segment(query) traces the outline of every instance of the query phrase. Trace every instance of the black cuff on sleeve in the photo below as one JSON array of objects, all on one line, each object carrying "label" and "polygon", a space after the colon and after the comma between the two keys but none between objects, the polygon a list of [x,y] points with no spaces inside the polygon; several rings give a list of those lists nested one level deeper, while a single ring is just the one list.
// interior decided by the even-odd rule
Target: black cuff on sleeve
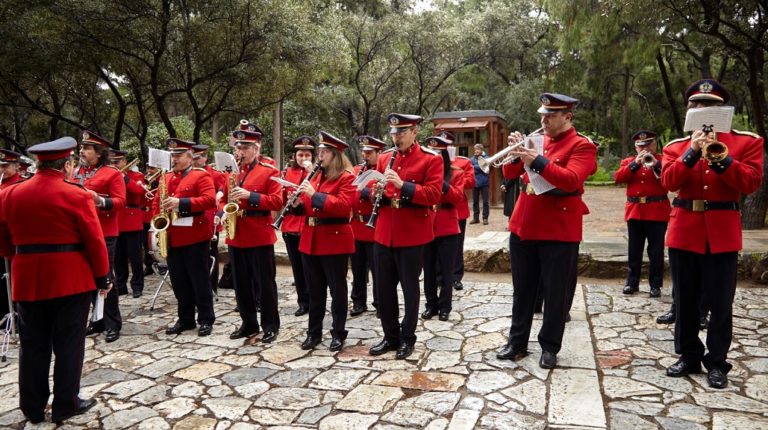
[{"label": "black cuff on sleeve", "polygon": [[96,288],[100,290],[104,290],[108,288],[107,277],[108,276],[102,276],[104,277],[99,277],[95,278],[95,280]]},{"label": "black cuff on sleeve", "polygon": [[537,156],[530,165],[531,170],[532,170],[536,173],[541,173],[545,168],[549,162],[549,160],[541,155],[537,155]]},{"label": "black cuff on sleeve", "polygon": [[729,155],[723,160],[719,162],[710,164],[710,168],[716,173],[718,174],[722,174],[733,162],[733,158]]},{"label": "black cuff on sleeve", "polygon": [[633,161],[629,163],[628,167],[630,171],[634,173],[638,171],[641,167],[642,166],[635,161]]},{"label": "black cuff on sleeve", "polygon": [[322,210],[324,206],[327,197],[327,193],[319,192],[315,192],[312,197],[311,200],[311,207],[313,208]]},{"label": "black cuff on sleeve", "polygon": [[180,198],[179,201],[179,206],[178,208],[179,216],[183,217],[188,216],[191,214],[191,202],[190,198]]},{"label": "black cuff on sleeve", "polygon": [[304,203],[302,202],[296,206],[289,209],[289,213],[295,215],[303,215],[304,211]]},{"label": "black cuff on sleeve", "polygon": [[258,207],[260,203],[260,200],[261,194],[257,192],[251,192],[248,200],[251,207]]},{"label": "black cuff on sleeve", "polygon": [[224,214],[223,210],[218,210],[220,211],[217,211],[215,215],[219,217],[220,219]]},{"label": "black cuff on sleeve", "polygon": [[371,188],[365,188],[361,190],[361,194],[360,199],[363,200],[369,201],[370,199]]},{"label": "black cuff on sleeve", "polygon": [[130,182],[130,178],[126,175],[124,175],[124,182],[127,186]]},{"label": "black cuff on sleeve", "polygon": [[442,193],[445,194],[449,191],[450,187],[450,185],[448,181],[444,180],[443,183],[442,189]]},{"label": "black cuff on sleeve", "polygon": [[683,163],[689,168],[693,168],[697,164],[701,157],[701,152],[699,151],[697,152],[690,148],[683,154],[682,159]]},{"label": "black cuff on sleeve", "polygon": [[109,197],[104,197],[104,203],[103,207],[99,208],[105,211],[111,211],[114,206],[113,199]]},{"label": "black cuff on sleeve", "polygon": [[657,160],[653,167],[654,172],[658,175],[662,174],[661,173],[662,168],[662,164],[660,160]]},{"label": "black cuff on sleeve", "polygon": [[409,182],[404,182],[401,191],[401,197],[404,199],[409,200],[413,198],[416,188],[416,187],[415,183]]}]

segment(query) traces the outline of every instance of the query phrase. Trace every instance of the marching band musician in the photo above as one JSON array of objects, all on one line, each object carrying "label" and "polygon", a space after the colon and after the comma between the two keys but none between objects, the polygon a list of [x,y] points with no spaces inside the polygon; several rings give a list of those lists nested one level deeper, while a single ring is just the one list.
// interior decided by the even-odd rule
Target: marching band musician
[{"label": "marching band musician", "polygon": [[[20,160],[21,154],[16,152],[5,149],[0,149],[0,174],[2,178],[0,182],[0,191],[12,185],[24,180],[19,171]],[[8,303],[8,292],[6,286],[0,284],[0,319],[10,311]],[[6,273],[6,268],[4,263],[0,260],[0,277]]]},{"label": "marching band musician", "polygon": [[[119,233],[118,215],[126,205],[126,188],[122,173],[115,167],[109,164],[109,150],[111,142],[89,131],[82,131],[79,152],[80,164],[73,177],[75,182],[85,187],[93,198],[107,247],[110,264],[109,279],[114,280],[114,262],[117,240]],[[104,301],[103,319],[89,324],[86,335],[106,331],[105,339],[108,343],[115,341],[119,338],[122,325],[122,320],[119,308],[119,294],[116,288],[111,288]]]},{"label": "marching band musician", "polygon": [[[377,277],[379,309],[384,338],[369,350],[369,354],[376,356],[396,350],[396,359],[405,359],[413,353],[416,337],[415,333],[419,312],[420,287],[419,280],[423,259],[423,247],[434,238],[432,227],[431,206],[440,202],[443,173],[442,160],[434,151],[423,148],[417,142],[418,125],[422,120],[422,116],[393,113],[387,117],[394,148],[379,155],[377,169],[385,175],[386,184],[377,184],[372,193],[372,201],[378,192],[383,191],[374,237],[376,243],[374,247],[375,272]],[[402,285],[406,312],[401,324],[399,321],[399,308],[397,290],[398,282]]]},{"label": "marching band musician", "polygon": [[197,310],[198,336],[206,336],[210,334],[215,320],[213,305],[213,295],[209,280],[209,271],[211,264],[209,253],[211,234],[213,228],[205,211],[215,207],[215,192],[213,180],[206,171],[192,166],[192,148],[196,143],[170,137],[165,143],[172,156],[172,171],[164,174],[168,193],[164,201],[160,201],[160,192],[156,193],[153,205],[153,213],[171,210],[179,216],[167,229],[169,238],[167,262],[174,294],[178,302],[178,320],[174,325],[166,329],[166,334],[178,334],[195,328],[195,310]]},{"label": "marching band musician", "polygon": [[[218,206],[223,196],[227,178],[225,174],[214,169],[208,162],[208,145],[200,144],[193,146],[193,167],[203,169],[211,175],[214,184],[216,195],[216,205]],[[219,249],[218,251],[220,225],[214,222],[216,212],[215,208],[205,211],[213,228],[210,249],[210,255],[213,259],[213,268],[209,276],[210,281],[213,291],[217,290],[219,275],[219,265],[218,261]]]},{"label": "marching band musician", "polygon": [[615,174],[615,183],[627,183],[625,213],[628,231],[628,275],[623,294],[633,294],[639,290],[643,251],[647,238],[648,246],[650,297],[660,297],[663,282],[664,262],[664,240],[671,207],[667,195],[667,190],[662,186],[660,178],[661,170],[661,156],[656,153],[656,133],[646,130],[640,130],[632,136],[637,154],[624,159]]},{"label": "marching band musician", "polygon": [[[283,205],[281,186],[270,178],[279,176],[279,171],[272,165],[259,160],[259,148],[260,132],[236,130],[232,133],[239,161],[240,171],[235,180],[227,180],[224,195],[228,197],[222,200],[218,214],[222,225],[234,222],[235,237],[225,239],[228,247],[237,303],[242,325],[230,335],[230,339],[252,337],[261,332],[257,316],[257,303],[261,308],[261,325],[264,329],[263,343],[270,343],[275,340],[280,326],[277,291],[274,246],[276,235],[271,225],[273,221],[271,211],[281,209]],[[227,215],[222,213],[224,205],[236,203],[239,210],[225,219]]]},{"label": "marching band musician", "polygon": [[[463,290],[464,260],[464,244],[467,221],[470,215],[469,204],[466,193],[462,191],[462,200],[456,206],[460,230],[458,241],[457,251],[453,281],[453,288],[459,290]],[[474,189],[476,182],[472,161],[467,157],[456,155],[451,165],[463,169],[464,190],[470,190]],[[454,133],[447,131],[441,131],[436,135],[448,140],[449,145],[455,145],[456,139]]]},{"label": "marching band musician", "polygon": [[72,154],[77,145],[74,139],[65,137],[57,140],[32,146],[28,151],[37,157],[37,174],[32,178],[4,190],[0,194],[0,256],[12,257],[13,299],[17,303],[21,354],[19,358],[19,400],[22,413],[33,425],[43,421],[50,390],[48,382],[52,351],[56,356],[53,374],[52,420],[59,424],[67,418],[83,413],[97,403],[92,399],[79,399],[79,393],[85,347],[85,332],[91,298],[97,287],[102,295],[109,290],[109,259],[92,194],[81,187],[66,181],[73,168]]},{"label": "marching band musician", "polygon": [[[291,266],[296,290],[298,309],[293,313],[296,317],[309,313],[309,294],[305,272],[299,247],[301,230],[305,222],[305,216],[291,213],[287,213],[280,228]],[[294,184],[301,184],[308,175],[315,161],[315,150],[317,143],[314,139],[308,136],[300,136],[291,143],[294,149],[293,159],[283,172],[283,178]],[[285,187],[283,198],[287,200],[287,195],[296,191],[293,187]]]},{"label": "marching band musician", "polygon": [[[511,326],[507,345],[496,355],[500,359],[516,360],[527,355],[527,347],[538,289],[542,287],[545,304],[543,322],[538,338],[542,351],[539,366],[548,370],[556,366],[576,277],[579,243],[582,239],[582,217],[588,210],[581,197],[586,178],[596,171],[596,146],[588,138],[577,133],[573,125],[573,110],[579,100],[560,94],[545,93],[540,96],[541,107],[537,110],[540,114],[544,141],[541,155],[536,148],[520,147],[511,151],[516,160],[503,166],[504,178],[514,179],[522,175],[526,190],[519,198],[509,222],[510,238],[510,255],[514,292]],[[555,188],[541,194],[535,194],[531,179],[524,167],[537,174]],[[525,138],[519,131],[509,135],[509,146],[525,142]]]},{"label": "marching band musician", "polygon": [[[353,279],[351,296],[352,304],[351,316],[355,316],[367,311],[367,295],[368,271],[372,272],[372,284],[373,306],[378,310],[377,285],[373,257],[374,229],[366,226],[370,218],[372,207],[370,196],[370,188],[366,187],[359,191],[353,205],[353,217],[351,223],[355,239],[355,251],[352,255],[351,262]],[[359,136],[358,139],[364,163],[355,167],[355,177],[368,170],[376,168],[379,154],[386,146],[385,142],[370,136]]]},{"label": "marching band musician", "polygon": [[[462,168],[458,167],[453,168],[447,149],[450,141],[439,136],[430,136],[424,143],[433,150],[439,151],[443,161],[443,174],[442,197],[437,207],[433,225],[434,239],[424,247],[424,292],[426,300],[425,309],[421,316],[425,319],[430,319],[437,314],[440,321],[447,321],[452,307],[453,277],[460,232],[457,207],[462,203],[464,192],[464,172]],[[438,271],[440,272],[442,281],[438,289]]]},{"label": "marching band musician", "polygon": [[[667,376],[678,377],[700,372],[702,362],[708,371],[707,380],[711,388],[725,388],[728,383],[727,374],[733,366],[726,361],[733,334],[733,313],[732,306],[736,287],[738,251],[742,248],[742,233],[739,206],[740,197],[758,189],[763,173],[763,138],[755,134],[733,130],[712,135],[697,129],[688,137],[672,141],[664,148],[661,181],[666,189],[679,190],[674,202],[665,244],[668,246],[676,312],[675,343],[680,359],[666,370]],[[703,79],[692,84],[685,92],[688,109],[726,105],[731,97],[724,86],[712,79]],[[711,315],[706,339],[707,355],[698,334],[700,319],[699,306],[702,298],[707,299]],[[712,150],[719,145],[723,151],[719,152]]]},{"label": "marching band musician", "polygon": [[[123,172],[126,189],[126,205],[118,214],[119,235],[117,240],[115,254],[115,268],[116,286],[119,295],[127,294],[128,268],[130,262],[131,279],[130,281],[133,298],[141,297],[144,285],[144,275],[142,259],[143,210],[142,205],[145,198],[145,191],[143,185],[144,175],[137,171],[128,170]],[[121,170],[126,166],[126,151],[111,149],[111,160],[114,166]]]},{"label": "marching band musician", "polygon": [[303,350],[314,349],[322,340],[323,321],[326,307],[327,290],[330,289],[332,322],[330,351],[335,352],[341,350],[348,333],[346,327],[348,296],[346,279],[348,256],[354,252],[354,236],[349,222],[353,201],[355,197],[355,188],[352,184],[354,177],[351,163],[343,153],[348,147],[347,143],[322,130],[319,134],[318,156],[321,161],[320,172],[314,175],[311,181],[305,178],[296,191],[300,196],[294,204],[294,212],[306,215],[306,220],[301,232],[300,247],[304,267],[306,271],[310,298],[307,336],[301,346]]}]

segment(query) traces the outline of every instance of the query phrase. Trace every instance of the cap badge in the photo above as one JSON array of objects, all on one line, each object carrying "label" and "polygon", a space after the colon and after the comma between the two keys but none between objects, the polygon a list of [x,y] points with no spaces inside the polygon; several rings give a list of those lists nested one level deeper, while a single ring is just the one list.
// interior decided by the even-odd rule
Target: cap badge
[{"label": "cap badge", "polygon": [[6,157],[5,153],[0,152],[0,159],[5,159]]},{"label": "cap badge", "polygon": [[362,143],[364,145],[368,145],[369,143],[369,139],[366,137],[365,137],[361,139],[360,143]]},{"label": "cap badge", "polygon": [[638,136],[638,140],[643,140],[647,139],[647,137],[646,133],[640,133]]},{"label": "cap badge", "polygon": [[178,145],[176,141],[173,140],[169,142],[168,146],[171,148],[176,148]]},{"label": "cap badge", "polygon": [[301,142],[304,145],[310,145],[310,141],[309,138],[303,138]]},{"label": "cap badge", "polygon": [[390,118],[390,124],[393,125],[399,125],[399,119],[396,117],[394,116]]},{"label": "cap badge", "polygon": [[542,96],[541,98],[540,96],[540,100],[543,106],[549,106],[551,103],[550,99],[546,96]]},{"label": "cap badge", "polygon": [[248,130],[251,131],[256,131],[256,129],[255,125],[251,124],[248,125]]},{"label": "cap badge", "polygon": [[90,138],[90,134],[87,132],[83,132],[82,135],[82,139],[85,140],[89,139]]},{"label": "cap badge", "polygon": [[235,137],[239,140],[241,140],[245,138],[245,134],[241,132],[237,132]]},{"label": "cap badge", "polygon": [[705,93],[711,93],[713,89],[713,85],[712,84],[708,82],[703,82],[705,83],[700,84],[699,88],[700,92]]}]

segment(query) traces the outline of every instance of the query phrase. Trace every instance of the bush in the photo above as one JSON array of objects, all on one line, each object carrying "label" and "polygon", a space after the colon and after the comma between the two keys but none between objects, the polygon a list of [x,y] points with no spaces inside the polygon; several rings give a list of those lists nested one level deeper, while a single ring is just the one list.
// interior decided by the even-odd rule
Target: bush
[{"label": "bush", "polygon": [[602,166],[598,166],[597,171],[592,175],[587,178],[587,182],[613,182],[613,171],[606,171]]}]

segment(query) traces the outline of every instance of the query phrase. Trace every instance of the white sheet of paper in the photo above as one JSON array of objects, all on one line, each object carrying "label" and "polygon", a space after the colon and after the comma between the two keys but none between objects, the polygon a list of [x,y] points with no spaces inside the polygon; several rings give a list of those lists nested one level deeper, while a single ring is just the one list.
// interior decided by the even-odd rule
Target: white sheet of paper
[{"label": "white sheet of paper", "polygon": [[147,165],[166,171],[171,171],[171,155],[169,151],[161,150],[153,148],[149,148],[148,159]]},{"label": "white sheet of paper", "polygon": [[384,179],[384,174],[376,170],[367,170],[356,178],[353,183],[357,188],[358,191],[366,187],[367,184],[372,180],[379,181]]},{"label": "white sheet of paper", "polygon": [[[556,188],[556,187],[547,181],[547,180],[537,173],[533,171],[527,166],[524,167],[528,175],[530,182],[534,189],[535,194],[539,195]],[[526,146],[530,148],[535,148],[539,155],[543,154],[544,136],[540,134],[537,134],[526,137]]]},{"label": "white sheet of paper", "polygon": [[[103,319],[104,305],[104,298],[101,294],[97,294],[92,314],[92,321],[98,321]],[[117,288],[114,284],[112,288]]]},{"label": "white sheet of paper", "polygon": [[223,172],[230,172],[239,173],[239,169],[234,157],[232,154],[225,152],[215,151],[214,155],[216,170]]},{"label": "white sheet of paper", "polygon": [[456,147],[454,146],[449,146],[446,148],[449,155],[449,159],[452,161],[454,161],[456,157]]},{"label": "white sheet of paper", "polygon": [[173,226],[182,227],[190,227],[193,225],[193,221],[194,217],[190,216],[186,217],[180,217],[174,220],[172,223]]},{"label": "white sheet of paper", "polygon": [[274,176],[270,178],[270,179],[280,184],[281,186],[286,187],[298,188],[298,185],[291,182],[282,178],[275,176]]},{"label": "white sheet of paper", "polygon": [[734,106],[716,106],[714,107],[708,107],[689,109],[686,114],[686,119],[684,127],[684,131],[691,131],[700,130],[705,126],[712,126],[713,132],[730,132],[732,125],[732,121],[734,113]]}]

